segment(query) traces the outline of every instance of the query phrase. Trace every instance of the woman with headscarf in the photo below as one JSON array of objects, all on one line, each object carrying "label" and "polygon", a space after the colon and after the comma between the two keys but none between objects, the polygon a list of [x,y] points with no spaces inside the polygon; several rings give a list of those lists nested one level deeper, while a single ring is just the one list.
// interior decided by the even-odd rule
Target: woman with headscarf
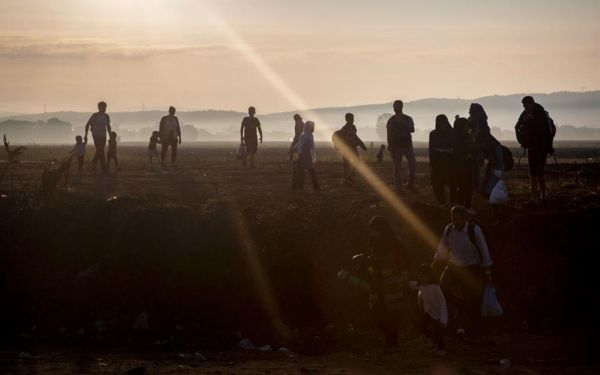
[{"label": "woman with headscarf", "polygon": [[315,125],[313,121],[306,121],[303,132],[299,137],[296,147],[299,156],[296,167],[300,169],[300,173],[298,174],[298,178],[293,180],[293,189],[303,189],[304,185],[304,170],[308,171],[311,178],[314,190],[316,191],[320,190],[314,167],[314,162],[316,158],[315,146],[313,134]]},{"label": "woman with headscarf", "polygon": [[486,139],[490,134],[490,128],[488,122],[488,117],[482,105],[478,103],[471,103],[469,110],[469,126],[472,137],[477,146],[477,153],[474,155],[476,167],[473,171],[474,186],[478,191],[482,190],[483,182],[482,175],[483,177],[484,157],[484,144]]},{"label": "woman with headscarf", "polygon": [[[441,207],[447,207],[447,200],[445,194],[445,186],[452,186],[453,162],[453,130],[446,115],[441,114],[436,117],[436,128],[430,133],[429,140],[429,158],[431,173],[431,184],[438,203]],[[452,193],[450,197],[450,202],[454,204]]]}]

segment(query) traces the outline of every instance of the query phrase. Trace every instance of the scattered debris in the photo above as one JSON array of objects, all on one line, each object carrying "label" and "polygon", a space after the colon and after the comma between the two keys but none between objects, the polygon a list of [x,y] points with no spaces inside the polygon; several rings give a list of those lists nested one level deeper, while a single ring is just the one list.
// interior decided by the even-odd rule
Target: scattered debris
[{"label": "scattered debris", "polygon": [[20,359],[26,360],[27,359],[32,359],[34,358],[32,354],[28,352],[21,352],[18,357]]},{"label": "scattered debris", "polygon": [[247,339],[243,339],[238,342],[238,346],[240,349],[247,350],[252,350],[256,349],[256,347],[252,342],[251,340],[246,338]]}]

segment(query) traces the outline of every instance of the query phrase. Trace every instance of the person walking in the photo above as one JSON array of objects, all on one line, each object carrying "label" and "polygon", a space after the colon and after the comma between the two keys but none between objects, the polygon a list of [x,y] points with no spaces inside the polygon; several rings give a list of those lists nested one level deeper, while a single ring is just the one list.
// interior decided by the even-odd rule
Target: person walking
[{"label": "person walking", "polygon": [[159,129],[159,137],[161,145],[161,167],[165,167],[165,160],[169,147],[171,148],[171,162],[173,166],[176,162],[178,145],[182,142],[180,125],[177,117],[175,116],[176,110],[173,106],[169,106],[169,114],[161,118]]},{"label": "person walking", "polygon": [[412,134],[415,130],[413,119],[409,116],[403,113],[403,102],[397,99],[393,104],[393,108],[395,113],[388,121],[386,126],[387,132],[388,150],[390,151],[393,161],[393,165],[394,183],[396,191],[400,191],[402,180],[402,172],[401,168],[403,156],[407,158],[409,174],[406,186],[408,190],[415,192],[416,161],[412,141]]},{"label": "person walking", "polygon": [[95,149],[95,153],[92,162],[95,171],[97,162],[99,161],[101,167],[102,173],[107,173],[105,149],[107,138],[107,133],[111,132],[110,118],[108,114],[106,113],[107,105],[104,101],[98,102],[98,112],[92,114],[85,127],[84,140],[86,144],[88,140],[88,132],[91,131]]},{"label": "person walking", "polygon": [[431,267],[437,269],[443,268],[440,284],[446,298],[456,308],[458,315],[458,328],[472,335],[478,334],[484,278],[488,283],[491,279],[491,272],[492,260],[490,256],[486,240],[480,226],[468,219],[467,209],[463,206],[454,206],[451,211],[451,223],[447,225],[443,233]]},{"label": "person walking", "polygon": [[304,132],[304,123],[301,116],[299,114],[295,114],[293,117],[294,121],[294,136],[291,143],[289,151],[289,157],[291,161],[293,158],[294,153],[296,149],[296,146],[299,140],[300,135]]},{"label": "person walking", "polygon": [[454,122],[453,137],[453,161],[452,176],[451,201],[455,202],[460,205],[465,206],[467,209],[472,210],[471,206],[474,187],[474,169],[476,166],[473,154],[476,154],[474,144],[469,132],[469,121],[465,118],[457,117]]},{"label": "person walking", "polygon": [[[446,115],[441,114],[436,117],[435,129],[430,133],[429,140],[429,160],[431,172],[431,184],[437,201],[440,207],[447,207],[447,202],[445,190],[447,186],[451,192],[452,187],[453,169],[454,164],[453,151],[453,130]],[[450,202],[453,203],[454,194],[450,194]]]},{"label": "person walking", "polygon": [[354,122],[354,115],[351,113],[346,113],[345,116],[346,124],[337,132],[336,132],[339,139],[350,151],[349,155],[345,150],[342,150],[342,154],[344,173],[344,180],[346,184],[351,184],[355,181],[353,179],[354,165],[360,157],[358,150],[358,146],[364,151],[368,150],[363,141],[357,136],[357,128]]},{"label": "person walking", "polygon": [[544,175],[547,156],[548,153],[552,154],[554,152],[552,144],[555,127],[544,107],[534,101],[533,97],[529,96],[525,96],[522,100],[524,110],[521,114],[515,127],[517,138],[522,147],[527,150],[528,162],[529,166],[531,201],[536,204],[545,200],[546,196],[546,184]]},{"label": "person walking", "polygon": [[[258,146],[258,140],[261,144],[263,140],[263,135],[259,119],[255,115],[256,111],[255,107],[252,106],[248,108],[248,116],[243,118],[240,129],[241,142],[245,144],[247,151],[243,159],[243,166],[247,166],[247,157],[250,156],[250,167],[253,168],[255,167],[254,161]],[[260,138],[257,137],[257,131],[258,131]]]},{"label": "person walking", "polygon": [[314,139],[313,136],[315,125],[314,121],[307,121],[304,126],[304,131],[299,137],[297,144],[297,150],[299,157],[297,161],[296,160],[297,175],[293,176],[293,189],[301,190],[304,186],[304,171],[307,170],[311,179],[314,191],[319,191],[320,189],[316,175],[314,164],[316,156]]}]

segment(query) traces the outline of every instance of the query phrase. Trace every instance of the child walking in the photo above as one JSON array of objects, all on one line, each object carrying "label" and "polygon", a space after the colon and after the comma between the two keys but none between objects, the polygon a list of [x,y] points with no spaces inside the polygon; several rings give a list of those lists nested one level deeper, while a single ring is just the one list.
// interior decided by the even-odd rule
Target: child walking
[{"label": "child walking", "polygon": [[315,125],[313,121],[307,121],[304,126],[304,131],[300,136],[297,145],[296,144],[299,157],[294,168],[298,168],[293,175],[293,179],[292,186],[294,190],[298,189],[301,190],[304,186],[304,170],[308,171],[312,182],[314,191],[318,191],[320,190],[314,166],[315,156],[315,145],[313,135]]},{"label": "child walking", "polygon": [[386,145],[381,145],[379,150],[376,156],[377,158],[377,163],[382,163],[384,158],[385,146]]},{"label": "child walking", "polygon": [[151,166],[153,165],[153,158],[158,158],[159,154],[157,150],[157,145],[159,141],[159,131],[153,131],[151,136],[149,140],[148,150],[148,154]]},{"label": "child walking", "polygon": [[119,165],[117,157],[117,133],[113,131],[112,130],[109,134],[107,158],[107,171],[109,168],[111,159],[112,160],[114,160],[117,172],[119,169]]},{"label": "child walking", "polygon": [[83,172],[85,149],[87,143],[88,142],[83,140],[82,136],[79,135],[75,137],[76,143],[70,153],[76,157],[77,158],[78,168],[78,173],[81,175]]},{"label": "child walking", "polygon": [[422,334],[426,339],[429,348],[435,351],[436,355],[441,356],[445,356],[444,332],[448,322],[448,317],[446,301],[443,293],[440,287],[435,280],[431,267],[427,264],[423,264],[419,267],[417,276],[419,284],[418,303],[420,311],[420,330]]}]

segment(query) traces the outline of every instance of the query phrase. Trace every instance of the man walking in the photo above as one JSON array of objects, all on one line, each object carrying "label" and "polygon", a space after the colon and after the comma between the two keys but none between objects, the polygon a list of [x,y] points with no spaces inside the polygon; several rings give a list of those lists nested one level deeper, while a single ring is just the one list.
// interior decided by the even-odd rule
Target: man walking
[{"label": "man walking", "polygon": [[300,135],[304,132],[304,123],[301,116],[299,114],[295,114],[293,117],[295,123],[294,127],[294,131],[295,131],[291,146],[290,147],[289,152],[290,160],[292,160],[294,152],[294,151],[299,140]]},{"label": "man walking", "polygon": [[515,127],[517,138],[522,147],[527,150],[530,176],[531,194],[531,199],[533,203],[537,203],[546,199],[546,185],[544,175],[545,166],[548,153],[554,153],[552,144],[553,138],[553,133],[555,129],[546,110],[530,96],[525,96],[522,100],[524,110],[521,114]]},{"label": "man walking", "polygon": [[250,167],[255,168],[254,161],[257,151],[258,143],[257,134],[257,130],[260,135],[260,144],[263,140],[263,136],[261,126],[259,119],[255,117],[256,110],[252,105],[248,110],[249,116],[243,118],[240,130],[241,142],[245,144],[247,152],[243,160],[244,167],[246,166],[247,156],[250,155]]},{"label": "man walking", "polygon": [[104,150],[107,142],[107,133],[111,133],[110,117],[106,114],[107,104],[102,101],[98,103],[98,112],[92,114],[85,127],[84,141],[87,143],[88,138],[87,136],[89,131],[91,130],[92,135],[95,148],[95,153],[92,160],[94,171],[99,160],[102,173],[107,173],[106,162],[106,158]]},{"label": "man walking", "polygon": [[393,103],[393,107],[395,114],[388,121],[386,126],[387,130],[388,150],[390,151],[393,161],[393,169],[395,190],[399,191],[401,187],[402,175],[401,166],[403,157],[407,157],[409,173],[408,181],[406,185],[407,189],[414,192],[415,188],[416,160],[413,148],[411,133],[415,131],[413,119],[409,116],[403,113],[403,101],[397,100]]},{"label": "man walking", "polygon": [[338,133],[341,140],[348,148],[352,152],[348,155],[344,155],[342,152],[345,183],[351,185],[354,181],[352,177],[354,169],[354,164],[358,161],[359,157],[358,146],[364,151],[368,150],[363,141],[357,136],[357,128],[354,122],[354,115],[351,113],[346,113],[345,116],[346,123],[339,131]]},{"label": "man walking", "polygon": [[169,109],[169,114],[163,117],[160,122],[159,131],[159,135],[161,146],[161,167],[164,167],[165,158],[169,147],[171,147],[171,161],[173,166],[176,162],[178,144],[181,144],[181,131],[179,122],[177,117],[175,116],[176,110],[172,105]]}]

